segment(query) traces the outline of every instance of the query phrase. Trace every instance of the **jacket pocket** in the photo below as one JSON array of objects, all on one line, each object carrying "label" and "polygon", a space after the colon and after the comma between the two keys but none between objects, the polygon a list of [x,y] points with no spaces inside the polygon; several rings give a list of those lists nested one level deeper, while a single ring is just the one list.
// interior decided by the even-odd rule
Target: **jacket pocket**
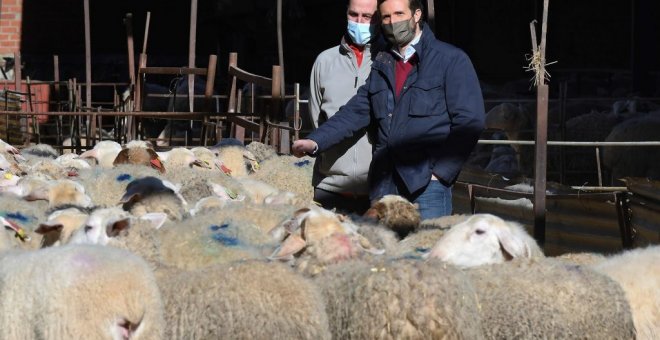
[{"label": "jacket pocket", "polygon": [[410,108],[407,114],[412,117],[422,117],[442,115],[446,112],[445,91],[441,79],[437,78],[427,78],[423,79],[418,79],[415,83],[410,86]]},{"label": "jacket pocket", "polygon": [[368,89],[370,100],[372,112],[375,118],[379,120],[382,119],[387,118],[388,114],[392,110],[389,110],[390,104],[390,100],[394,101],[393,100],[392,94],[387,84],[383,81],[376,81],[372,82],[370,88]]}]

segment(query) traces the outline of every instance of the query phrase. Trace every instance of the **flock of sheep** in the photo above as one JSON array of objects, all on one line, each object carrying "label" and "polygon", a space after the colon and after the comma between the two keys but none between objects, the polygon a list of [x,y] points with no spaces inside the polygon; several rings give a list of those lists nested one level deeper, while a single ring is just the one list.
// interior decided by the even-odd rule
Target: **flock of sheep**
[{"label": "flock of sheep", "polygon": [[569,254],[549,259],[521,226],[492,215],[453,216],[421,221],[415,206],[398,196],[385,196],[363,216],[346,216],[313,205],[311,181],[313,159],[282,156],[260,143],[156,152],[148,142],[134,141],[124,146],[105,140],[83,154],[58,154],[48,145],[36,145],[20,150],[0,141],[0,222],[4,227],[0,235],[0,339],[47,339],[58,338],[107,339],[466,339],[535,338],[656,339],[660,337],[660,246],[638,249],[607,257],[599,254]]}]

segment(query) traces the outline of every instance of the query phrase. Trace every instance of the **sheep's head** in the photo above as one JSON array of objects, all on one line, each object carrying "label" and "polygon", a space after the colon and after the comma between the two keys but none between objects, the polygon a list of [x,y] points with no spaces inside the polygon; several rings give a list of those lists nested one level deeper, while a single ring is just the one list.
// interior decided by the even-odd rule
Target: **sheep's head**
[{"label": "sheep's head", "polygon": [[118,207],[111,208],[99,209],[91,213],[86,220],[83,227],[76,231],[71,238],[71,243],[78,244],[94,244],[107,245],[111,237],[114,237],[119,235],[130,227],[130,215]]},{"label": "sheep's head", "polygon": [[85,190],[82,184],[71,180],[58,180],[50,185],[48,189],[48,196],[47,198],[51,207],[55,207],[68,204],[84,207],[91,207],[93,204],[91,198],[85,194]]},{"label": "sheep's head", "polygon": [[113,162],[113,166],[120,164],[132,164],[149,166],[157,170],[161,173],[165,173],[165,169],[158,154],[153,149],[140,146],[127,148],[120,151],[115,158]]},{"label": "sheep's head", "polygon": [[386,195],[372,205],[364,215],[376,220],[398,234],[400,238],[404,238],[408,234],[416,229],[420,225],[421,219],[417,204],[413,204],[401,196],[395,195]]},{"label": "sheep's head", "polygon": [[191,167],[196,166],[209,169],[211,168],[210,164],[204,162],[197,158],[192,151],[182,147],[171,149],[168,157],[166,161],[167,165],[171,168],[180,167]]},{"label": "sheep's head", "polygon": [[83,158],[92,158],[96,160],[99,164],[103,164],[105,159],[109,159],[110,158],[114,159],[122,149],[121,145],[119,143],[112,141],[101,141],[95,145],[93,149],[84,152],[78,157]]},{"label": "sheep's head", "polygon": [[303,271],[312,261],[317,268],[312,271],[317,272],[322,266],[357,257],[364,252],[375,254],[383,254],[382,250],[375,249],[368,240],[356,232],[356,227],[342,216],[321,208],[312,207],[298,210],[291,219],[271,231],[272,237],[285,237],[282,243],[269,258],[289,261],[304,254],[306,259],[297,264]]},{"label": "sheep's head", "polygon": [[88,213],[77,208],[69,208],[58,210],[50,214],[46,222],[40,224],[38,228],[34,230],[37,233],[43,235],[42,243],[42,247],[54,246],[67,243],[74,232],[84,226],[89,215]]},{"label": "sheep's head", "polygon": [[516,258],[531,258],[540,253],[538,246],[520,225],[512,222],[507,222],[496,216],[488,214],[477,214],[454,226],[445,233],[426,256],[428,258],[438,258],[444,261],[460,267],[471,267],[485,264],[500,263]]}]

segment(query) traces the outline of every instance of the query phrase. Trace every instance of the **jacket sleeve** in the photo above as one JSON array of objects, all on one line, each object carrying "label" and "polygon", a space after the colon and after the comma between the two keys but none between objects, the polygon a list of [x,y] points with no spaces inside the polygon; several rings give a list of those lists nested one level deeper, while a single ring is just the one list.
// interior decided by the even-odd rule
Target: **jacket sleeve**
[{"label": "jacket sleeve", "polygon": [[324,152],[345,139],[350,137],[370,124],[371,117],[370,112],[370,103],[368,90],[370,80],[370,76],[363,85],[359,88],[356,94],[329,119],[306,137],[315,141],[318,146],[317,152]]},{"label": "jacket sleeve", "polygon": [[463,165],[476,144],[481,133],[485,127],[485,112],[482,94],[476,73],[467,55],[461,51],[450,64],[446,72],[445,87],[447,108],[451,121],[450,132],[448,138],[442,146],[437,160],[433,167],[434,175],[448,184],[453,184],[456,180]]},{"label": "jacket sleeve", "polygon": [[310,78],[310,93],[309,102],[308,102],[310,118],[314,128],[318,128],[319,124],[319,118],[321,113],[322,93],[320,81],[320,72],[321,65],[320,58],[317,58],[313,66]]}]

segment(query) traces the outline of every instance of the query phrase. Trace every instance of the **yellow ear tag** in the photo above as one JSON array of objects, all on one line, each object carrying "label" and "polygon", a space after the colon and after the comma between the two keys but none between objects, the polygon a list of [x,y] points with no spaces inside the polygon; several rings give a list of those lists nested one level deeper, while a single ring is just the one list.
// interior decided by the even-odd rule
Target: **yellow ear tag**
[{"label": "yellow ear tag", "polygon": [[16,237],[18,237],[22,242],[30,241],[31,239],[26,233],[24,229],[20,228],[16,231]]},{"label": "yellow ear tag", "polygon": [[4,175],[5,179],[10,180],[13,178],[13,174],[8,172],[7,171]]}]

